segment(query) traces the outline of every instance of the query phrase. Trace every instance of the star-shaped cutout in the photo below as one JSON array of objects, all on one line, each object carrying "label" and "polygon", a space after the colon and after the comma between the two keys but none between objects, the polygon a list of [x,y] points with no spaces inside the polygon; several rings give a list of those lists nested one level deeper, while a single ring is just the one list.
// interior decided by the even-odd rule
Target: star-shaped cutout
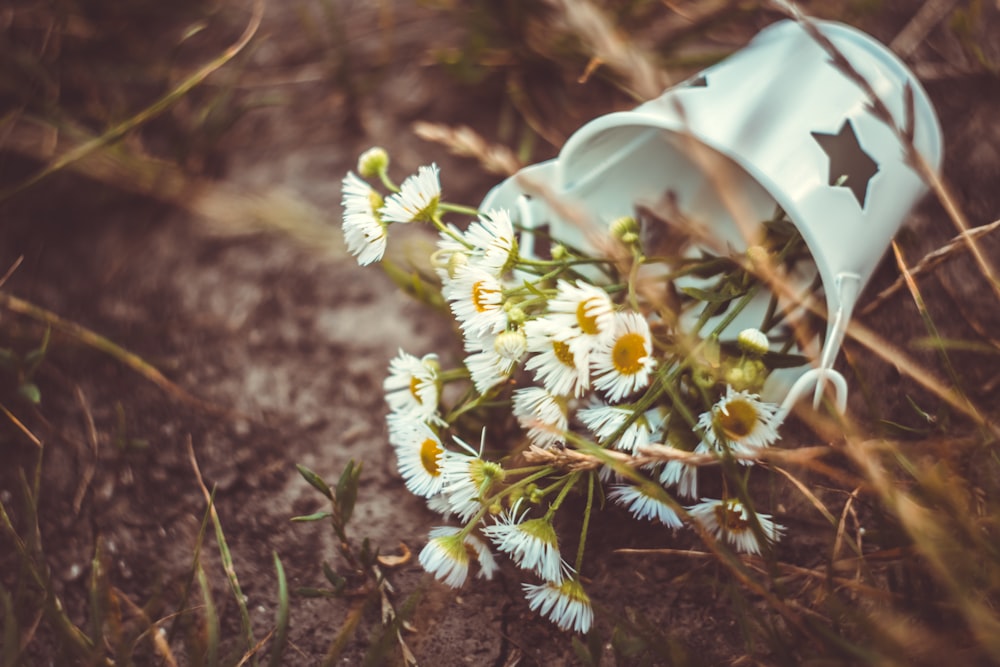
[{"label": "star-shaped cutout", "polygon": [[704,74],[700,74],[686,81],[686,87],[707,87],[708,83],[707,78]]},{"label": "star-shaped cutout", "polygon": [[846,119],[837,134],[811,132],[811,134],[829,158],[829,186],[849,187],[863,210],[865,205],[869,182],[879,170],[879,165],[860,147],[852,122]]}]

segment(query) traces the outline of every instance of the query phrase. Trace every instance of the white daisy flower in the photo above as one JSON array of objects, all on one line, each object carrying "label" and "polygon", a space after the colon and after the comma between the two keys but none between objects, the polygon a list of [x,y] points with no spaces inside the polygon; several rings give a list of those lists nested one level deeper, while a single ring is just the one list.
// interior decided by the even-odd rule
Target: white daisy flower
[{"label": "white daisy flower", "polygon": [[755,514],[756,522],[759,526],[759,533],[754,527],[754,521],[749,510],[738,499],[716,500],[703,498],[702,502],[688,509],[689,514],[718,539],[723,539],[739,552],[760,555],[762,549],[757,535],[761,535],[770,543],[777,542],[785,529],[782,525],[775,523],[769,514]]},{"label": "white daisy flower", "polygon": [[561,630],[587,634],[593,622],[593,613],[589,597],[577,578],[566,578],[560,583],[547,582],[539,585],[522,584],[530,609],[554,622]]},{"label": "white daisy flower", "polygon": [[645,318],[634,312],[615,313],[615,325],[612,336],[608,340],[599,342],[591,357],[591,365],[595,376],[594,387],[604,392],[608,400],[613,403],[618,401],[649,384],[651,372],[656,362],[652,354],[652,346],[649,325]]},{"label": "white daisy flower", "polygon": [[568,427],[568,421],[566,401],[563,397],[555,395],[540,387],[527,387],[514,392],[512,398],[513,413],[522,428],[526,430],[531,441],[539,447],[545,448],[565,443],[565,432]]},{"label": "white daisy flower", "polygon": [[415,495],[426,498],[432,497],[441,492],[444,480],[443,469],[445,451],[437,435],[426,424],[420,423],[406,434],[398,433],[395,445],[398,468],[408,490]]},{"label": "white daisy flower", "polygon": [[[579,410],[576,415],[598,439],[602,444],[607,445],[607,440],[620,430],[633,415],[635,411],[628,407],[620,406],[598,405]],[[665,409],[659,407],[648,411],[634,420],[614,443],[616,449],[634,454],[638,447],[646,446],[661,436],[666,414]]]},{"label": "white daisy flower", "polygon": [[727,451],[747,465],[752,463],[751,459],[759,454],[760,450],[772,445],[779,437],[774,422],[779,406],[760,400],[759,396],[745,391],[735,391],[731,386],[727,386],[726,394],[707,412],[700,415],[697,426],[704,434],[705,441],[712,451],[720,455]]},{"label": "white daisy flower", "polygon": [[441,189],[438,174],[439,170],[436,164],[419,167],[417,174],[409,176],[402,184],[398,193],[389,196],[380,210],[383,219],[388,222],[407,223],[417,221],[429,221],[435,213],[441,196]]},{"label": "white daisy flower", "polygon": [[470,250],[464,241],[462,231],[448,222],[446,226],[447,231],[441,230],[437,242],[437,250],[433,252],[430,259],[436,273],[443,283],[453,279],[458,268],[468,263],[468,254]]},{"label": "white daisy flower", "polygon": [[476,536],[471,534],[466,537],[465,542],[467,547],[471,548],[477,559],[479,566],[479,572],[477,577],[482,579],[491,580],[498,569],[498,565],[487,543]]},{"label": "white daisy flower", "polygon": [[449,301],[452,312],[466,336],[477,336],[500,333],[508,327],[507,314],[503,307],[503,284],[497,277],[487,271],[470,264],[457,268],[454,278],[445,282],[442,291],[444,298]]},{"label": "white daisy flower", "polygon": [[446,520],[450,519],[452,512],[446,496],[442,492],[426,499],[428,509],[431,511],[441,515]]},{"label": "white daisy flower", "polygon": [[491,579],[497,568],[494,558],[483,541],[470,534],[463,535],[461,529],[449,526],[435,527],[430,531],[428,544],[420,551],[419,560],[422,567],[440,581],[453,588],[461,587],[467,578],[470,559],[470,552],[476,555],[480,568],[480,577]]},{"label": "white daisy flower", "polygon": [[440,393],[440,384],[438,373],[440,368],[437,355],[428,353],[420,359],[399,349],[398,355],[389,363],[389,375],[384,381],[383,386],[386,393],[386,400],[391,410],[396,413],[411,415],[428,422],[441,422],[437,415]]},{"label": "white daisy flower", "polygon": [[498,463],[482,459],[481,452],[477,453],[463,441],[456,437],[454,441],[464,448],[466,452],[447,451],[443,467],[444,482],[442,490],[447,497],[451,509],[463,523],[469,521],[482,507],[482,502],[489,493],[495,482],[501,482],[505,474],[502,466]]},{"label": "white daisy flower", "polygon": [[483,529],[483,533],[490,539],[500,551],[509,554],[515,563],[523,569],[534,572],[547,581],[560,584],[564,577],[565,565],[561,557],[556,533],[550,519],[546,517],[526,519],[527,509],[518,516],[520,501],[514,506],[499,516],[496,523]]},{"label": "white daisy flower", "polygon": [[698,466],[689,465],[679,460],[672,460],[665,463],[659,477],[659,483],[666,487],[673,487],[677,494],[686,498],[697,498]]},{"label": "white daisy flower", "polygon": [[657,521],[673,529],[682,527],[683,523],[672,507],[659,499],[647,494],[643,487],[628,485],[614,486],[608,493],[608,498],[625,507],[637,518]]},{"label": "white daisy flower", "polygon": [[472,246],[470,253],[475,264],[499,277],[517,259],[517,242],[513,226],[508,212],[502,208],[480,214],[479,219],[470,224],[464,235],[464,240]]},{"label": "white daisy flower", "polygon": [[388,440],[393,447],[399,447],[406,446],[410,441],[413,432],[418,430],[427,425],[423,419],[410,413],[406,412],[399,413],[391,412],[386,417],[386,421],[388,433]]},{"label": "white daisy flower", "polygon": [[597,341],[609,337],[614,331],[614,305],[609,296],[603,289],[579,280],[574,284],[561,279],[557,285],[557,294],[547,302],[548,318],[564,326],[572,334],[563,341],[570,342],[574,349],[582,347],[591,348]]},{"label": "white daisy flower", "polygon": [[364,266],[382,260],[387,244],[387,227],[380,217],[378,210],[382,205],[382,198],[368,184],[353,173],[348,173],[342,181],[342,203],[344,210],[342,230],[348,251],[357,258],[359,265]]},{"label": "white daisy flower", "polygon": [[566,327],[545,318],[538,318],[524,323],[528,350],[534,354],[525,364],[526,369],[534,372],[534,379],[553,394],[579,397],[590,387],[589,364],[589,353],[585,350],[572,350],[569,344],[560,339],[567,336]]},{"label": "white daisy flower", "polygon": [[478,392],[484,394],[493,387],[508,379],[520,360],[526,352],[526,338],[521,330],[508,330],[496,335],[466,336],[465,349],[469,354],[464,363]]}]

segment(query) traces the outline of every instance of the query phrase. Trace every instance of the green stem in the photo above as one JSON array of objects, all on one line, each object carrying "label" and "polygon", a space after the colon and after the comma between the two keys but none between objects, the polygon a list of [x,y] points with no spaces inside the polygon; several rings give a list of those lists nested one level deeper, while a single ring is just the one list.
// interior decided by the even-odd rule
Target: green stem
[{"label": "green stem", "polygon": [[380,169],[378,175],[380,180],[384,187],[394,193],[398,193],[400,189],[391,179],[388,174],[387,169],[382,168],[384,169]]},{"label": "green stem", "polygon": [[593,508],[594,488],[594,480],[596,473],[592,471],[588,477],[588,488],[587,503],[584,512],[583,520],[574,568],[578,577],[581,569],[589,528],[589,524]]},{"label": "green stem", "polygon": [[[463,236],[450,226],[444,224],[437,213],[431,217],[431,222],[440,233],[449,237],[460,244],[469,249],[472,249],[472,244],[465,240]],[[442,205],[439,205],[438,210],[440,211]]]},{"label": "green stem", "polygon": [[737,305],[728,312],[724,319],[716,326],[711,335],[716,336],[722,333],[746,307],[763,287],[762,283],[758,282],[751,286],[737,303]]},{"label": "green stem", "polygon": [[575,486],[575,483],[581,472],[573,472],[562,481],[563,486],[559,494],[550,506],[544,517],[545,520],[550,520],[555,513],[559,508],[571,489]]},{"label": "green stem", "polygon": [[459,380],[464,380],[469,378],[469,373],[467,369],[463,367],[438,372],[437,377],[442,383],[447,383]]},{"label": "green stem", "polygon": [[481,503],[481,508],[458,534],[463,538],[469,534],[487,513],[492,505],[513,491],[528,485],[532,482],[548,475],[556,470],[551,466],[545,466],[541,470],[510,485],[505,487],[494,495],[489,497]]},{"label": "green stem", "polygon": [[443,202],[439,202],[438,207],[440,211],[448,212],[477,217],[480,215],[479,209],[462,205]]}]

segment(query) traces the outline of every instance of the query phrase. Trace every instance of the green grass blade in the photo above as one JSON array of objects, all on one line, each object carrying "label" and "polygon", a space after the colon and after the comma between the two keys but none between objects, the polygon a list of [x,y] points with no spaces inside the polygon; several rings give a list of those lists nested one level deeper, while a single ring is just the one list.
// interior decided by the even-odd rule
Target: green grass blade
[{"label": "green grass blade", "polygon": [[200,563],[197,564],[197,580],[202,593],[204,605],[206,640],[205,664],[209,667],[218,667],[218,654],[220,634],[219,620],[207,576]]},{"label": "green grass blade", "polygon": [[[189,437],[187,444],[190,460],[198,482],[208,506],[208,512],[211,519],[222,563],[230,589],[238,607],[240,614],[242,632],[244,637],[246,651],[254,656],[256,643],[246,602],[246,597],[243,593],[236,573],[231,553],[214,504],[214,490],[210,493],[203,480],[194,451],[193,443]],[[255,657],[252,664],[258,664]]]},{"label": "green grass blade", "polygon": [[289,622],[289,595],[285,573],[283,566],[277,552],[273,552],[273,557],[278,583],[278,603],[277,624],[274,635],[274,640],[268,664],[269,667],[278,667],[281,663],[282,656],[286,647],[287,633]]},{"label": "green grass blade", "polygon": [[17,662],[19,655],[20,630],[14,607],[13,599],[9,592],[0,584],[0,600],[3,606],[4,616],[3,639],[3,667],[13,667]]},{"label": "green grass blade", "polygon": [[246,602],[246,597],[243,593],[235,570],[233,558],[224,534],[221,523],[213,505],[211,509],[211,519],[214,527],[216,539],[225,573],[233,596],[238,606],[241,622],[241,628],[245,639],[247,651],[252,651],[256,643],[253,633],[252,625]]}]

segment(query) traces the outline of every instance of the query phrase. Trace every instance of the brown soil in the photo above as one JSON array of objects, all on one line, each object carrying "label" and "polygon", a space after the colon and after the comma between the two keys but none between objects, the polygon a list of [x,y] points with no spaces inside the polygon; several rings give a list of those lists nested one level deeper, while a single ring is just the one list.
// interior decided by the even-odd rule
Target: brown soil
[{"label": "brown soil", "polygon": [[[176,401],[119,363],[58,334],[38,379],[43,399],[37,414],[11,396],[4,396],[45,442],[40,536],[71,618],[84,623],[91,558],[99,539],[109,557],[111,583],[138,605],[160,598],[169,610],[191,566],[192,551],[206,506],[187,453],[190,440],[207,485],[215,487],[217,506],[259,639],[272,628],[277,600],[271,552],[281,555],[291,588],[325,586],[320,562],[341,563],[327,524],[292,524],[289,517],[323,509],[320,496],[295,472],[299,462],[333,482],[350,458],[365,463],[353,531],[392,554],[404,543],[416,554],[438,520],[403,488],[385,438],[381,382],[389,360],[401,347],[416,355],[451,348],[450,323],[402,296],[382,274],[276,234],[220,232],[184,211],[69,174],[54,177],[4,205],[0,267],[25,258],[4,289],[103,334],[146,359],[186,391],[235,413],[223,416]],[[497,81],[466,87],[423,58],[429,41],[461,35],[462,23],[441,13],[400,5],[391,37],[379,36],[374,10],[353,2],[345,26],[352,63],[375,63],[366,79],[356,70],[357,97],[328,76],[281,86],[282,104],[250,112],[224,140],[225,182],[245,194],[279,186],[324,212],[334,230],[339,222],[339,181],[363,149],[376,144],[389,148],[399,177],[432,160],[440,164],[448,198],[475,204],[497,178],[412,137],[409,126],[415,119],[476,126],[492,136],[505,93]],[[635,613],[655,628],[667,628],[696,664],[726,664],[746,652],[716,566],[678,557],[614,555],[611,548],[631,546],[689,547],[691,538],[671,535],[611,513],[600,518],[587,572],[598,613],[597,627],[606,637],[616,621]],[[399,601],[421,592],[407,641],[422,665],[576,664],[569,637],[527,611],[515,572],[453,592],[429,580],[413,559],[390,574]],[[926,82],[945,127],[948,178],[973,225],[991,222],[1000,210],[1000,127],[994,118],[1000,95],[996,77],[949,75]],[[1000,315],[975,309],[973,296],[985,287],[974,266],[963,255],[926,284],[928,304],[946,338],[973,338],[996,329]],[[270,2],[246,78],[301,74],[318,55],[308,41],[295,39],[300,27],[292,6]],[[333,600],[293,598],[288,665],[319,665],[351,604]],[[898,372],[852,345],[848,357],[873,391],[854,391],[853,410],[911,423]],[[23,515],[18,470],[30,471],[37,449],[3,420],[8,462],[0,471],[0,498]],[[911,263],[955,234],[939,205],[927,203],[902,241]],[[910,300],[901,294],[863,320],[901,346],[924,327]],[[227,638],[238,636],[237,616],[213,547],[205,551]],[[996,398],[995,367],[958,355],[959,370],[982,399]],[[921,3],[899,3],[863,26],[881,39],[892,39]],[[360,664],[378,613],[370,608],[341,664]],[[40,334],[23,319],[4,313],[17,347],[28,350]],[[552,126],[570,125],[606,111],[612,102],[584,101],[569,118],[550,119]],[[38,636],[31,647],[34,664],[60,664],[50,637]],[[33,166],[10,157],[2,166],[11,182]],[[782,547],[790,555],[809,549],[808,535],[793,535]],[[887,263],[867,294],[893,281],[897,271]],[[10,573],[14,555],[4,546],[0,566]],[[95,420],[96,443],[89,440],[86,414]],[[115,444],[123,438],[144,440],[143,448]],[[984,245],[993,258],[1000,257],[995,240]],[[676,576],[688,581],[682,590],[670,587]]]}]

